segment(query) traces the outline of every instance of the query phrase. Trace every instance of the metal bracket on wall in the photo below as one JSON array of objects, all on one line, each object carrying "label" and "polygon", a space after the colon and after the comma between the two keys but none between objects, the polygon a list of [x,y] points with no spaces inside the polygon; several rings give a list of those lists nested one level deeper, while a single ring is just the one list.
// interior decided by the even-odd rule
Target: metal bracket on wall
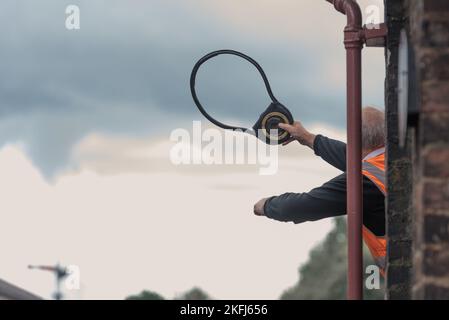
[{"label": "metal bracket on wall", "polygon": [[367,47],[385,47],[386,43],[386,38],[388,33],[388,29],[386,23],[382,23],[377,25],[372,24],[363,26],[363,30],[361,31],[362,35],[362,39],[363,39]]}]

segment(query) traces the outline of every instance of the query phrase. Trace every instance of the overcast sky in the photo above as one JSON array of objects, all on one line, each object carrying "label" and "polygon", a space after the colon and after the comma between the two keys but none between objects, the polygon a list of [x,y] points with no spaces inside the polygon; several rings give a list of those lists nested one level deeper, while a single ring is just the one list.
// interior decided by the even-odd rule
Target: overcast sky
[{"label": "overcast sky", "polygon": [[[295,117],[314,129],[344,140],[345,116],[345,54],[341,37],[346,18],[339,14],[325,1],[265,0],[113,0],[107,1],[3,0],[0,5],[0,20],[2,51],[0,55],[0,189],[4,199],[0,203],[2,260],[0,276],[48,298],[53,286],[50,276],[26,270],[27,263],[52,263],[58,261],[81,266],[82,291],[68,293],[71,298],[120,298],[144,289],[156,290],[169,297],[198,284],[216,298],[275,298],[297,280],[297,267],[307,259],[308,250],[324,236],[330,226],[330,221],[295,226],[255,218],[251,215],[252,205],[259,198],[288,191],[301,192],[320,184],[339,173],[299,146],[290,146],[281,152],[281,165],[278,175],[261,178],[253,168],[228,167],[204,168],[181,168],[172,166],[169,160],[170,132],[177,128],[191,129],[193,120],[200,120],[207,125],[192,103],[188,83],[193,64],[207,52],[225,48],[241,51],[255,58],[265,69],[277,98],[291,110]],[[252,125],[269,102],[260,77],[252,66],[233,57],[219,57],[200,72],[197,84],[198,92],[211,114],[224,121]],[[364,53],[364,103],[383,107],[384,50],[368,48]],[[65,28],[65,9],[68,4],[77,4],[81,11],[81,30],[70,31]],[[364,10],[370,5],[383,6],[382,0],[360,1]]]}]

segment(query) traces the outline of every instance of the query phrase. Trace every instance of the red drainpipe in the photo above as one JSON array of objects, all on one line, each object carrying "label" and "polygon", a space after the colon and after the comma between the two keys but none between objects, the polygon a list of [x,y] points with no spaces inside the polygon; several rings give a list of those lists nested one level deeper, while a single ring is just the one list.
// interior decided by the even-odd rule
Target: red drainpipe
[{"label": "red drainpipe", "polygon": [[370,47],[384,47],[388,30],[385,24],[381,24],[375,28],[367,28],[362,25],[362,15],[360,7],[355,0],[326,0],[334,5],[335,9],[347,16],[347,24],[344,30],[344,42],[347,53],[347,207],[348,271],[347,279],[348,283],[347,296],[348,300],[363,300],[363,265],[362,242],[363,209],[362,186],[362,174],[361,122],[362,80],[361,52],[365,43]]},{"label": "red drainpipe", "polygon": [[362,95],[361,62],[361,53],[364,43],[362,33],[362,14],[359,6],[354,0],[326,0],[332,3],[337,10],[347,16],[347,25],[344,31],[344,42],[347,53],[347,217],[348,258],[347,293],[348,300],[363,300],[362,279],[363,270],[362,239],[363,208],[362,203],[362,183],[361,162],[362,158],[361,139],[361,111]]}]

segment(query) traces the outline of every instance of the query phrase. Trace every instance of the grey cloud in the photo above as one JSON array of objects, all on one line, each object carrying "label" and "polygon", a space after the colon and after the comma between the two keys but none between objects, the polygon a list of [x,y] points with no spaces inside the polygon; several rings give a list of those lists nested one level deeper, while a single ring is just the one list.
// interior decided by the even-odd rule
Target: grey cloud
[{"label": "grey cloud", "polygon": [[[106,1],[50,1],[3,0],[0,6],[0,20],[2,51],[0,65],[2,80],[0,84],[0,144],[18,141],[22,142],[35,164],[50,178],[66,165],[72,146],[83,137],[93,131],[128,135],[167,134],[171,129],[183,124],[187,125],[191,119],[202,119],[192,103],[188,86],[189,75],[194,62],[205,53],[219,48],[235,48],[255,57],[266,70],[278,98],[305,121],[320,121],[342,126],[344,122],[344,93],[341,88],[323,89],[320,94],[306,90],[303,86],[314,73],[327,73],[318,62],[325,55],[284,40],[247,38],[229,31],[225,23],[203,13],[194,6],[200,4],[200,0]],[[210,113],[222,118],[239,119],[250,126],[269,102],[260,78],[251,65],[226,56],[209,65],[199,75],[198,90],[204,104],[210,106]],[[67,4],[78,4],[81,10],[81,31],[67,31],[64,27],[64,11]]]}]

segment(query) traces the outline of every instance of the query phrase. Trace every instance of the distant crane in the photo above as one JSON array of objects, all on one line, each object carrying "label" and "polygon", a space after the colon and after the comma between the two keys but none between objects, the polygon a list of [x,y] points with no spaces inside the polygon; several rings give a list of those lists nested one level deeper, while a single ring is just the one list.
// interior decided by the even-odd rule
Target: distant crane
[{"label": "distant crane", "polygon": [[63,279],[69,275],[69,272],[67,268],[62,266],[59,263],[53,266],[39,265],[28,265],[28,268],[34,270],[39,270],[53,272],[56,278],[56,290],[53,296],[55,300],[61,300],[63,299],[63,295],[61,289],[61,283]]}]

